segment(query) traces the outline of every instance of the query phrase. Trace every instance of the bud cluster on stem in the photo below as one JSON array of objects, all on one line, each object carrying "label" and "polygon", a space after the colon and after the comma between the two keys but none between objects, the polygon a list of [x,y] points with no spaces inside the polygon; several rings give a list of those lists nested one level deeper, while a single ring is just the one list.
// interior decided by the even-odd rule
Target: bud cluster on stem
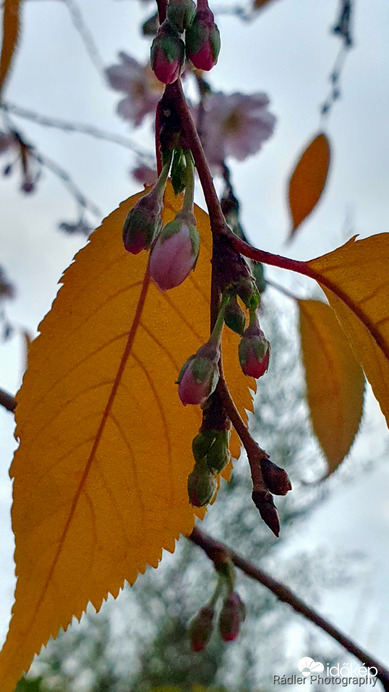
[{"label": "bud cluster on stem", "polygon": [[[197,10],[193,0],[169,0],[165,20],[161,25],[151,47],[151,66],[160,82],[170,84],[176,81],[183,70],[186,54],[196,68],[208,71],[216,64],[220,50],[220,36],[218,28],[214,20],[214,16],[208,5],[208,0],[197,0]],[[180,36],[185,32],[185,44]]]},{"label": "bud cluster on stem", "polygon": [[[226,643],[235,640],[239,633],[241,625],[245,621],[246,612],[245,605],[238,593],[234,590],[235,578],[235,568],[231,560],[229,559],[216,566],[218,577],[216,587],[212,596],[207,604],[201,608],[197,615],[192,619],[189,625],[189,636],[191,648],[196,652],[202,651],[207,645],[213,632],[215,615],[216,615],[218,601],[222,599],[218,620],[218,627],[220,636]],[[222,597],[223,591],[225,595]]]}]

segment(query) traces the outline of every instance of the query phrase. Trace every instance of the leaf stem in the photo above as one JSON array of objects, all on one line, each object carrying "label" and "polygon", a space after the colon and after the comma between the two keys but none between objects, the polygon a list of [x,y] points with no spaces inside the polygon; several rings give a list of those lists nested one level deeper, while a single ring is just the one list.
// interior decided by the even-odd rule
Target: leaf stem
[{"label": "leaf stem", "polygon": [[229,237],[231,244],[235,250],[246,257],[262,263],[274,266],[301,274],[313,279],[323,287],[323,286],[329,290],[345,304],[358,318],[370,332],[376,343],[389,361],[389,346],[374,324],[364,312],[359,305],[354,302],[339,286],[311,266],[309,262],[295,260],[254,248],[234,234],[226,227],[223,233]]}]

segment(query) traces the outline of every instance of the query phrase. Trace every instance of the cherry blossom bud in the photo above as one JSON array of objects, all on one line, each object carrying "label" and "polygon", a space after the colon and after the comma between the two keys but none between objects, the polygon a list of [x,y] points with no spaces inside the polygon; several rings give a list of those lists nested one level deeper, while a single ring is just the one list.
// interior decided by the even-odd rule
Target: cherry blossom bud
[{"label": "cherry blossom bud", "polygon": [[123,240],[125,249],[132,254],[138,254],[141,250],[149,248],[153,239],[160,229],[162,225],[161,215],[162,211],[162,196],[153,188],[148,194],[142,197],[128,214],[123,227]]},{"label": "cherry blossom bud", "polygon": [[240,335],[243,335],[244,330],[245,326],[245,317],[244,313],[238,304],[235,296],[231,296],[230,300],[225,309],[224,319],[227,326],[234,331]]},{"label": "cherry blossom bud", "polygon": [[205,606],[200,609],[198,614],[192,619],[189,625],[189,630],[190,644],[193,651],[198,652],[203,651],[210,639],[213,629],[213,620],[215,612],[213,606]]},{"label": "cherry blossom bud", "polygon": [[220,50],[220,34],[217,26],[214,21],[214,16],[212,12],[209,8],[206,0],[202,0],[198,5],[198,10],[191,26],[187,29],[186,36],[186,50],[187,56],[196,68],[207,71],[211,70],[217,62],[218,57]]},{"label": "cherry blossom bud", "polygon": [[174,220],[166,225],[158,237],[151,253],[150,264],[150,272],[153,279],[162,291],[173,288],[181,284],[195,266],[198,257],[200,246],[200,237],[197,230],[195,217],[191,213],[182,211],[177,214]]},{"label": "cherry blossom bud", "polygon": [[264,481],[270,492],[277,495],[286,495],[292,488],[292,486],[288,475],[286,471],[272,462],[269,458],[265,458],[261,460],[261,468]]},{"label": "cherry blossom bud", "polygon": [[238,348],[239,358],[242,370],[244,374],[255,378],[259,378],[267,371],[269,363],[270,346],[263,333],[257,324],[250,324],[244,333]]},{"label": "cherry blossom bud", "polygon": [[214,475],[209,469],[205,461],[203,460],[196,463],[192,472],[189,476],[187,485],[189,501],[194,506],[199,507],[206,506],[213,498],[217,490],[217,482]]},{"label": "cherry blossom bud", "polygon": [[244,604],[238,593],[232,592],[225,598],[219,618],[219,629],[223,640],[227,642],[235,640],[239,633],[240,627],[245,618],[246,613]]},{"label": "cherry blossom bud", "polygon": [[180,33],[189,28],[193,22],[196,12],[196,6],[193,0],[169,0],[167,8],[167,18],[171,26]]},{"label": "cherry blossom bud", "polygon": [[166,20],[160,27],[157,35],[153,41],[151,48],[151,66],[158,80],[165,84],[169,84],[175,82],[181,73],[183,67],[185,54],[185,46],[177,33]]},{"label": "cherry blossom bud", "polygon": [[219,474],[226,467],[230,460],[229,441],[229,431],[218,431],[214,440],[206,456],[207,465],[210,471],[215,474]]},{"label": "cherry blossom bud", "polygon": [[186,361],[182,367],[178,377],[178,393],[182,403],[185,405],[189,404],[196,405],[203,405],[216,388],[219,377],[219,373],[218,364],[220,356],[220,351],[218,346],[208,342]]}]

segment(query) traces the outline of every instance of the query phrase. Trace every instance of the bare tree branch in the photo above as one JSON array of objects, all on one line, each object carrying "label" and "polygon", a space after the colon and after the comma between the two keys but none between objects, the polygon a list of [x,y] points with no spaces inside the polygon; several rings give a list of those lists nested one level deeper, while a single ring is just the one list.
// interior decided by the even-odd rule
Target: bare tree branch
[{"label": "bare tree branch", "polygon": [[89,124],[67,121],[69,120],[53,117],[49,117],[8,102],[3,102],[0,107],[6,112],[13,115],[30,121],[38,125],[46,127],[50,127],[72,133],[79,133],[120,145],[131,150],[139,157],[149,159],[153,159],[150,152],[141,149],[130,139],[121,135],[107,131]]}]

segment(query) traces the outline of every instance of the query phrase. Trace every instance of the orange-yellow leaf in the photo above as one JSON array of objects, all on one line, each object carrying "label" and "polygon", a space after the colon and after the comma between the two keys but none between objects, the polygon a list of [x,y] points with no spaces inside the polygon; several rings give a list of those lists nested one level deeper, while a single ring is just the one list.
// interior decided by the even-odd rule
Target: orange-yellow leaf
[{"label": "orange-yellow leaf", "polygon": [[2,42],[0,62],[0,94],[7,77],[17,44],[20,22],[20,16],[21,0],[3,0],[3,23]]},{"label": "orange-yellow leaf", "polygon": [[299,300],[300,327],[302,355],[306,378],[307,399],[313,428],[328,463],[328,473],[332,473],[348,453],[360,424],[363,408],[364,380],[363,372],[352,351],[331,307],[319,301],[313,300]]},{"label": "orange-yellow leaf", "polygon": [[[31,344],[28,370],[17,398],[17,437],[21,440],[11,468],[14,496],[12,518],[16,544],[16,594],[9,634],[0,657],[0,692],[12,692],[19,677],[48,638],[69,625],[73,616],[79,618],[90,600],[97,610],[109,592],[116,597],[125,580],[132,584],[148,564],[157,567],[163,548],[173,552],[178,535],[192,531],[195,514],[187,499],[187,477],[193,466],[191,442],[201,423],[200,407],[183,407],[178,399],[176,380],[181,365],[208,338],[211,248],[208,216],[197,207],[195,211],[202,242],[197,268],[181,286],[164,294],[148,279],[146,252],[135,257],[123,251],[121,231],[125,217],[141,195],[136,195],[120,205],[104,222],[65,273],[63,283],[53,307],[40,326],[41,335]],[[231,332],[225,335],[225,369],[231,392],[243,417],[251,405],[250,379],[244,377],[237,364],[237,337]],[[165,200],[164,221],[170,221],[180,206],[169,187]],[[240,447],[233,439],[233,453],[237,455]]]},{"label": "orange-yellow leaf", "polygon": [[323,192],[326,183],[330,161],[330,147],[328,139],[324,133],[320,133],[309,143],[300,157],[296,165],[289,181],[289,188],[288,195],[292,226],[289,237],[291,239],[300,225],[316,206]]},{"label": "orange-yellow leaf", "polygon": [[307,263],[310,270],[323,289],[348,339],[356,357],[362,366],[389,425],[389,246],[389,232],[356,241],[355,237],[339,248],[332,252]]}]

